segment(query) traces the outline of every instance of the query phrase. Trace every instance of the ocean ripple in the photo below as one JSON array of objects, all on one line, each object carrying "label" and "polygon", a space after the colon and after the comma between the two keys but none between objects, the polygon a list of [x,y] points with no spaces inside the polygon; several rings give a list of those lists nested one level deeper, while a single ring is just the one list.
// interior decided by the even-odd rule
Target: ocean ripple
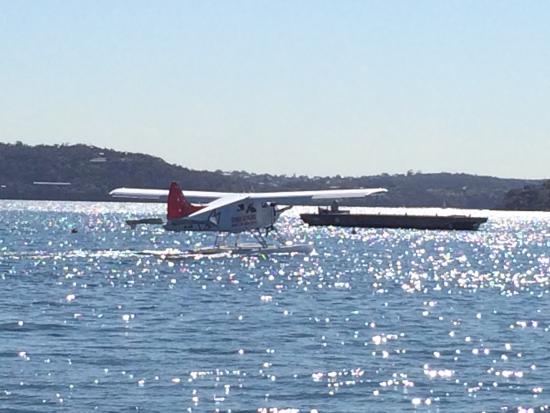
[{"label": "ocean ripple", "polygon": [[142,204],[0,201],[0,361],[0,406],[11,411],[220,411],[292,412],[377,411],[547,411],[550,400],[546,383],[550,374],[549,338],[550,214],[490,212],[490,220],[477,232],[320,228],[303,226],[295,212],[283,216],[278,228],[288,239],[315,245],[312,255],[194,256],[173,262],[158,255],[142,255],[142,251],[184,250],[210,244],[214,235],[199,233],[167,234],[160,228],[127,228],[123,221],[140,215],[162,216],[162,205]]}]

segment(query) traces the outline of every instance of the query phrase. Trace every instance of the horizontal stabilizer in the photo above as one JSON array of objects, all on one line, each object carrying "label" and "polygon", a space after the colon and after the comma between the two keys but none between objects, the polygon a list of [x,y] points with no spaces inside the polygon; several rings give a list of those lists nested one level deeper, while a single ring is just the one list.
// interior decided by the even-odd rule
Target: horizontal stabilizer
[{"label": "horizontal stabilizer", "polygon": [[151,225],[161,225],[165,222],[160,218],[143,218],[145,219],[126,220],[126,224],[130,226],[133,230],[136,226],[140,224]]}]

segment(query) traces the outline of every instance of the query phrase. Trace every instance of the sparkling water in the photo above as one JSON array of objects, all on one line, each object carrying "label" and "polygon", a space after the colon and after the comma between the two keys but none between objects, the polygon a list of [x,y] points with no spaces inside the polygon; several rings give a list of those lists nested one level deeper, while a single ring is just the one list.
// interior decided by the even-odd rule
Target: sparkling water
[{"label": "sparkling water", "polygon": [[489,222],[476,232],[463,232],[306,227],[295,212],[283,216],[278,225],[281,234],[296,243],[310,243],[315,247],[312,255],[194,256],[176,261],[139,253],[146,250],[189,249],[213,243],[213,233],[166,233],[159,227],[127,228],[125,218],[163,216],[164,206],[152,204],[0,201],[0,411],[25,411],[263,412],[464,411],[546,411],[550,402],[550,213],[489,213]]}]

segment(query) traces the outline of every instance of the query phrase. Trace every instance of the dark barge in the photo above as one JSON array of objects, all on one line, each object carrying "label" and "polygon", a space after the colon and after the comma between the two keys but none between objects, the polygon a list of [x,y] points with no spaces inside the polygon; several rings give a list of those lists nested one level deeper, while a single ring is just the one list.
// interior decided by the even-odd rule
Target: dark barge
[{"label": "dark barge", "polygon": [[333,209],[332,210],[319,208],[319,213],[308,213],[300,214],[301,219],[308,224],[314,226],[334,226],[360,228],[392,228],[415,229],[440,230],[477,230],[481,224],[487,222],[488,217],[474,217],[467,215],[430,215],[386,214],[381,213],[373,214],[353,214],[346,210]]}]

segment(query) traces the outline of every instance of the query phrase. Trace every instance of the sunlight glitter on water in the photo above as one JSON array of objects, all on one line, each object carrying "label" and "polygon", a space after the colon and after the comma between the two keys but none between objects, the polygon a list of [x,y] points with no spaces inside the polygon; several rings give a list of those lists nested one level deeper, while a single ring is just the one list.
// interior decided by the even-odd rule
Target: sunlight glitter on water
[{"label": "sunlight glitter on water", "polygon": [[[165,213],[159,205],[2,202],[0,232],[0,283],[4,292],[0,304],[0,357],[5,368],[0,375],[0,405],[26,410],[53,411],[61,404],[71,410],[170,410],[175,405],[190,411],[284,409],[331,411],[362,411],[371,404],[380,410],[469,411],[546,410],[550,401],[545,386],[550,370],[545,357],[549,331],[550,221],[548,215],[491,213],[491,221],[478,232],[419,231],[324,228],[301,226],[295,212],[282,218],[279,230],[293,241],[313,243],[316,254],[305,256],[194,257],[176,262],[137,253],[147,250],[184,249],[211,243],[213,234],[170,234],[158,228],[126,228],[123,221],[143,213],[153,216]],[[116,400],[102,397],[109,390],[118,393]]]}]

